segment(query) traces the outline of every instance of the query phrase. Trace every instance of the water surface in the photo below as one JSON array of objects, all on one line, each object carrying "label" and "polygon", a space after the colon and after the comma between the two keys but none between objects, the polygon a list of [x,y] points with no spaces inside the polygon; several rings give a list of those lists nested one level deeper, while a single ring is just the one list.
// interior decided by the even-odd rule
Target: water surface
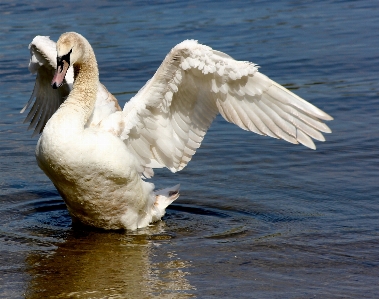
[{"label": "water surface", "polygon": [[[379,8],[375,1],[234,1],[227,3],[208,1],[128,1],[66,1],[58,4],[50,1],[9,1],[0,4],[0,297],[7,298],[342,298],[375,298],[379,292],[379,191],[378,186],[379,96]],[[334,133],[326,136],[327,142],[317,144],[317,151],[245,132],[217,118],[190,164],[180,173],[172,174],[167,170],[157,170],[153,181],[158,188],[182,184],[181,196],[168,210],[163,220],[146,229],[133,232],[106,232],[73,227],[65,205],[52,184],[37,166],[34,156],[36,142],[19,112],[33,91],[34,77],[26,70],[29,58],[28,45],[35,35],[48,35],[55,40],[65,31],[76,31],[84,35],[93,45],[99,64],[101,80],[122,104],[129,100],[153,74],[169,50],[184,39],[196,39],[237,59],[253,61],[261,66],[260,71],[332,115],[336,119],[329,124]]]}]

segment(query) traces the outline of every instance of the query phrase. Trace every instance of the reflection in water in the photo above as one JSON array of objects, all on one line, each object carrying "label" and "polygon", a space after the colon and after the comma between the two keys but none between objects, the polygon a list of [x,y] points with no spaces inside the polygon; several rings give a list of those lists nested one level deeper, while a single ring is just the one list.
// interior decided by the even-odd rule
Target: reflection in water
[{"label": "reflection in water", "polygon": [[168,252],[166,256],[153,256],[154,249],[159,243],[163,246],[168,243],[160,241],[170,237],[161,234],[157,235],[145,235],[127,235],[115,232],[111,233],[105,232],[79,230],[71,232],[64,243],[59,244],[57,249],[50,254],[42,251],[34,251],[28,257],[26,262],[31,279],[26,292],[26,298],[155,298],[182,298],[195,297],[189,292],[194,289],[186,279],[190,263],[176,258],[174,253]]}]

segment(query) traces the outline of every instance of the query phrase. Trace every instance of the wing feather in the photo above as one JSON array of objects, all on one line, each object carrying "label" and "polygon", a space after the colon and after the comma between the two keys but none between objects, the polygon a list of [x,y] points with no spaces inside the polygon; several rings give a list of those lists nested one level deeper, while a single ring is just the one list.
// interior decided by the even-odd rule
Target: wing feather
[{"label": "wing feather", "polygon": [[329,115],[294,94],[259,72],[257,66],[249,62],[236,61],[228,55],[192,41],[184,41],[171,50],[153,77],[125,106],[120,116],[124,127],[115,130],[112,118],[101,123],[102,129],[117,132],[128,147],[132,148],[144,169],[151,167],[166,167],[175,172],[184,168],[200,146],[207,131],[218,112],[227,120],[246,130],[260,134],[282,139],[295,144],[300,143],[311,148],[316,148],[311,138],[321,141],[325,140],[321,132],[328,133],[332,131],[321,121],[332,119]]},{"label": "wing feather", "polygon": [[51,81],[54,75],[56,64],[56,54],[55,43],[45,36],[36,36],[30,44],[29,47],[31,56],[29,64],[29,70],[33,73],[37,73],[36,80],[32,94],[28,102],[20,112],[21,114],[35,101],[24,122],[30,122],[28,129],[34,129],[32,136],[34,136],[42,132],[47,122],[63,102],[70,92],[73,81],[73,72],[71,68],[68,72],[64,84],[58,89],[51,88]]}]

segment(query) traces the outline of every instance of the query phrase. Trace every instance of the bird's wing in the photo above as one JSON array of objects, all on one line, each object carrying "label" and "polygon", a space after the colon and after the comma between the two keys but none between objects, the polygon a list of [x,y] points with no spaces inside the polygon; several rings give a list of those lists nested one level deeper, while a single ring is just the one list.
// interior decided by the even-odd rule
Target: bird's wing
[{"label": "bird's wing", "polygon": [[50,118],[63,102],[70,92],[74,78],[72,67],[68,70],[64,84],[59,89],[54,89],[51,87],[51,83],[56,67],[56,44],[46,36],[36,36],[30,44],[29,47],[31,56],[29,64],[29,69],[32,74],[37,73],[36,79],[33,92],[28,102],[20,112],[22,113],[35,101],[24,122],[30,122],[29,129],[35,128],[32,137],[42,132],[45,125]]},{"label": "bird's wing", "polygon": [[190,40],[181,43],[171,50],[153,77],[125,106],[122,112],[115,113],[101,123],[101,128],[111,132],[121,138],[140,163],[143,173],[148,177],[154,174],[150,168],[159,167],[167,167],[173,172],[183,169],[191,159],[200,145],[215,116],[219,113],[227,120],[246,130],[284,140],[295,144],[300,143],[314,149],[315,147],[311,137],[321,141],[325,140],[321,132],[332,132],[321,120],[332,120],[330,116],[259,72],[257,66],[249,62],[237,61],[225,54]]},{"label": "bird's wing", "polygon": [[[74,74],[72,66],[67,71],[63,85],[57,89],[51,88],[51,83],[57,66],[56,57],[57,59],[56,43],[46,36],[36,36],[29,46],[31,56],[29,64],[29,69],[32,74],[37,73],[34,89],[32,94],[28,102],[20,112],[22,113],[34,102],[24,122],[31,122],[28,129],[35,128],[32,137],[42,132],[47,122],[65,100],[71,91],[74,80]],[[116,98],[99,82],[98,87],[97,97],[94,110],[87,123],[86,127],[96,126],[104,118],[117,111],[121,110]]]}]

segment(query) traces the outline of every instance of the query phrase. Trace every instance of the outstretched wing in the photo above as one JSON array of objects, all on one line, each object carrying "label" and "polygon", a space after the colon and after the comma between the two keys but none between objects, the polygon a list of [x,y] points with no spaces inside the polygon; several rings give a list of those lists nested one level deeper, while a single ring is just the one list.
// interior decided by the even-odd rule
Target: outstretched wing
[{"label": "outstretched wing", "polygon": [[153,174],[151,167],[166,167],[175,172],[184,168],[195,153],[215,117],[219,112],[227,120],[246,130],[284,140],[295,144],[300,143],[312,149],[316,148],[311,138],[321,141],[325,140],[321,132],[332,132],[321,120],[332,120],[330,116],[273,81],[259,72],[257,66],[249,62],[237,61],[225,54],[190,40],[181,43],[171,50],[153,77],[125,106],[123,111],[116,113],[101,123],[102,128],[120,136],[138,160],[145,175],[149,177]]},{"label": "outstretched wing", "polygon": [[46,36],[36,36],[30,44],[29,47],[31,56],[29,64],[29,69],[31,73],[37,73],[34,89],[29,101],[21,111],[22,114],[34,101],[34,103],[23,123],[30,122],[29,129],[35,128],[32,137],[42,132],[45,125],[50,118],[63,102],[71,90],[74,77],[72,68],[69,69],[66,76],[65,82],[59,89],[54,89],[51,87],[51,83],[56,67],[56,44]]}]

